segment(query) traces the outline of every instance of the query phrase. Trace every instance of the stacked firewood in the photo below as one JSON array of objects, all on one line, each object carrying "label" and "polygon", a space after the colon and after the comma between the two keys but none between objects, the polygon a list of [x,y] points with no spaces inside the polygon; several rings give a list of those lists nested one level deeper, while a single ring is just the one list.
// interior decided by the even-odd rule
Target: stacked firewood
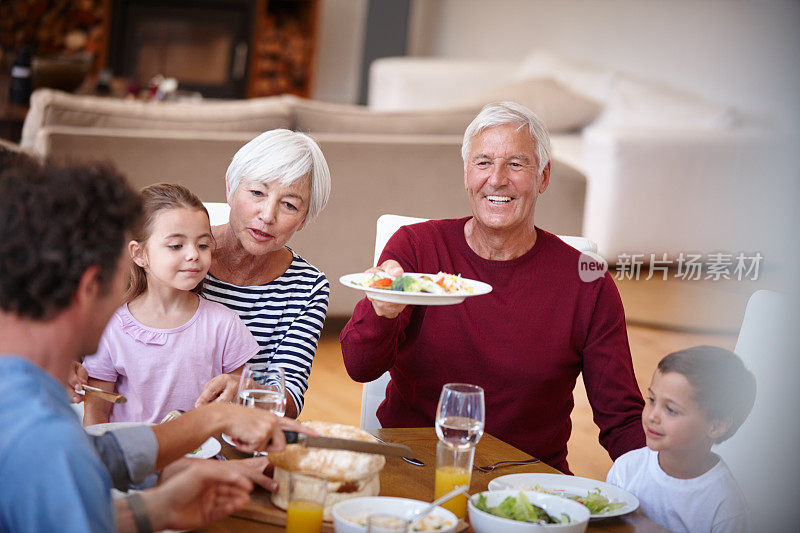
[{"label": "stacked firewood", "polygon": [[294,18],[289,12],[275,13],[264,11],[259,14],[254,41],[253,55],[251,65],[251,80],[249,96],[254,97],[287,93],[308,96],[310,89],[311,75],[313,68],[313,29],[299,11]]},{"label": "stacked firewood", "polygon": [[108,4],[107,0],[12,0],[0,2],[0,46],[6,55],[10,55],[25,45],[37,56],[68,56],[77,53],[89,53],[98,58],[104,55],[107,44],[106,40],[105,21]]}]

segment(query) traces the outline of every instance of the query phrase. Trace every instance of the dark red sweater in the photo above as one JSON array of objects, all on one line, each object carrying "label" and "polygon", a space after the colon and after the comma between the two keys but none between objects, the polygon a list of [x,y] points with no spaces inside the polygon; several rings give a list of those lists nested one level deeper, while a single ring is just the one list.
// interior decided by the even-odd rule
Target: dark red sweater
[{"label": "dark red sweater", "polygon": [[401,228],[386,245],[380,260],[396,259],[407,272],[435,273],[442,271],[485,282],[494,287],[490,294],[470,298],[455,306],[408,306],[395,320],[376,316],[367,298],[358,303],[340,338],[347,372],[358,382],[371,381],[389,369],[392,378],[377,416],[384,427],[432,427],[441,387],[448,382],[473,383],[484,387],[486,404],[486,431],[567,473],[567,444],[571,430],[570,413],[574,404],[572,394],[578,375],[582,370],[595,421],[600,428],[600,442],[613,458],[646,445],[641,422],[643,403],[633,371],[621,299],[610,275],[586,284],[578,276],[578,252],[550,233],[537,228],[538,237],[533,248],[521,257],[507,261],[486,260],[473,252],[465,240],[463,228],[468,218],[426,222]]}]

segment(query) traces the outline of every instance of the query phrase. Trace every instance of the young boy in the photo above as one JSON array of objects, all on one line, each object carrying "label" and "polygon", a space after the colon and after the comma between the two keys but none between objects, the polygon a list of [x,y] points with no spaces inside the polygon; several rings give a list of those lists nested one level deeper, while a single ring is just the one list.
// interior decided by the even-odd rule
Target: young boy
[{"label": "young boy", "polygon": [[642,510],[649,518],[673,532],[736,532],[749,530],[748,511],[745,499],[731,472],[722,459],[711,451],[712,444],[722,442],[732,436],[745,420],[754,405],[756,387],[755,378],[733,352],[712,346],[699,346],[667,355],[660,361],[651,381],[642,416],[647,446],[627,453],[617,459],[608,474],[607,481],[634,494],[639,498]]}]

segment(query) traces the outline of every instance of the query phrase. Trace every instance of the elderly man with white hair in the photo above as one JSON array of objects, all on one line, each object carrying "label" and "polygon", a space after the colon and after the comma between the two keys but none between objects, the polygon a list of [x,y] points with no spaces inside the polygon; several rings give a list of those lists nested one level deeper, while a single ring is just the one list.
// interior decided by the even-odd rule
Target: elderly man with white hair
[{"label": "elderly man with white hair", "polygon": [[[204,295],[207,299],[221,303],[236,311],[260,345],[260,352],[250,361],[267,363],[284,369],[287,395],[286,416],[296,417],[301,410],[313,359],[328,307],[329,283],[324,274],[286,246],[289,240],[324,209],[330,194],[330,175],[327,163],[317,143],[305,134],[282,129],[266,131],[250,141],[235,154],[226,172],[226,194],[231,209],[228,223],[211,229],[216,245],[212,255],[212,263],[204,285]],[[198,400],[198,405],[217,396],[222,401],[234,399],[237,385],[235,381],[221,376],[217,389],[208,388]]]},{"label": "elderly man with white hair", "polygon": [[463,146],[464,184],[473,214],[469,218],[434,220],[400,228],[386,245],[376,270],[399,276],[403,272],[452,273],[491,284],[493,291],[455,306],[408,306],[363,298],[340,336],[346,369],[356,381],[372,381],[388,370],[392,377],[377,415],[384,427],[432,427],[441,386],[449,382],[473,383],[484,388],[486,405],[486,431],[567,473],[567,445],[571,430],[570,413],[574,404],[572,392],[581,371],[600,432],[600,441],[613,459],[644,444],[641,416],[643,401],[634,376],[621,299],[609,273],[585,283],[579,275],[579,252],[534,223],[535,206],[550,181],[550,142],[543,124],[530,110],[516,103],[506,102],[486,105],[465,131]]}]

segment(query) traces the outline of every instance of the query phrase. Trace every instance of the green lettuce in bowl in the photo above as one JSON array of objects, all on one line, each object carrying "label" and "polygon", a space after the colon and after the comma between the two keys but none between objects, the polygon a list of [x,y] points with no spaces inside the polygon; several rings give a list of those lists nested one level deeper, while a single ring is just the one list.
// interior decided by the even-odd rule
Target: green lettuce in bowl
[{"label": "green lettuce in bowl", "polygon": [[556,530],[560,533],[583,533],[586,529],[590,514],[588,509],[579,503],[557,496],[530,491],[508,490],[482,492],[472,496],[468,501],[469,522],[476,533],[530,533]]},{"label": "green lettuce in bowl", "polygon": [[571,519],[566,513],[562,513],[559,518],[554,517],[549,514],[542,508],[535,505],[531,504],[523,492],[519,492],[517,496],[508,496],[498,505],[494,507],[488,507],[485,494],[479,494],[475,503],[475,507],[480,510],[500,517],[519,521],[530,522],[535,522],[541,524],[570,523]]}]

